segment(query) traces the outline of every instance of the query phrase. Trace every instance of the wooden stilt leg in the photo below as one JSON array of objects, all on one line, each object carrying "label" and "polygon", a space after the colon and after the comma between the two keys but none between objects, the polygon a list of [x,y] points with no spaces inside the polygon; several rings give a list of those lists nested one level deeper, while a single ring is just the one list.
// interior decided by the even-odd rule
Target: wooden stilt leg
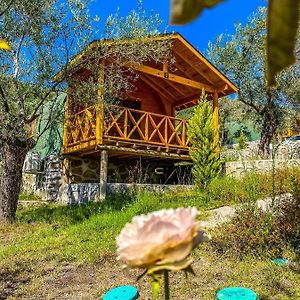
[{"label": "wooden stilt leg", "polygon": [[99,197],[100,201],[104,201],[106,198],[107,177],[108,161],[108,152],[107,150],[103,150],[101,151],[100,162],[100,193]]}]

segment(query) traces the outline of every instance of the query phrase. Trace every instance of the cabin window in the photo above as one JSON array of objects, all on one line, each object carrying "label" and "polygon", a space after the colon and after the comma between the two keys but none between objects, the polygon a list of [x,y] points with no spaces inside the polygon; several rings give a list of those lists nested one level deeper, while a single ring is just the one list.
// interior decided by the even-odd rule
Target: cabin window
[{"label": "cabin window", "polygon": [[123,101],[122,102],[122,106],[128,108],[137,110],[141,110],[141,102],[139,101],[129,100],[125,100]]}]

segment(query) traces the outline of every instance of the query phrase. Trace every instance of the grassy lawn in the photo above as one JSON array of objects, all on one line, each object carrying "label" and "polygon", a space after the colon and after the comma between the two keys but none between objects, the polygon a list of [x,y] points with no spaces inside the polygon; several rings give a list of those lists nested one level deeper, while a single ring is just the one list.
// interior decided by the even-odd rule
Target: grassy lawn
[{"label": "grassy lawn", "polygon": [[[122,228],[133,216],[164,208],[187,206],[196,206],[202,213],[201,218],[205,220],[211,208],[269,196],[273,193],[292,192],[294,180],[300,182],[299,170],[277,174],[275,184],[270,177],[254,175],[240,180],[225,178],[215,181],[205,192],[195,190],[191,191],[169,192],[164,194],[140,193],[135,198],[125,194],[112,196],[103,204],[92,204],[81,206],[67,206],[49,205],[35,208],[19,209],[16,224],[0,226],[0,299],[99,299],[102,293],[110,287],[121,284],[136,284],[135,280],[141,270],[122,270],[122,266],[115,260],[115,238]],[[171,277],[173,295],[180,299],[215,299],[215,293],[218,289],[229,285],[251,287],[260,294],[260,299],[300,299],[300,267],[296,261],[289,267],[279,267],[271,263],[269,258],[256,259],[250,256],[241,260],[234,259],[229,253],[221,254],[209,243],[200,247],[194,254],[196,277],[190,277],[187,281],[181,272]],[[151,292],[150,285],[146,278],[137,283],[141,293],[140,299],[149,299]]]}]

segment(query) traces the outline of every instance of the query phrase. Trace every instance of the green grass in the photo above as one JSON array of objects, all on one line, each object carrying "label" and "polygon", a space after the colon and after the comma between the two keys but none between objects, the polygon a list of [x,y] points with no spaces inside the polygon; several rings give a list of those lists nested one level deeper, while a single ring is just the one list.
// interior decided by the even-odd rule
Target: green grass
[{"label": "green grass", "polygon": [[[44,277],[39,273],[46,268],[59,269],[61,265],[67,264],[84,265],[95,264],[108,255],[115,255],[115,238],[125,224],[131,220],[134,216],[165,208],[188,206],[195,206],[202,212],[201,219],[207,217],[209,209],[221,206],[234,204],[265,197],[272,195],[273,185],[271,177],[254,174],[250,174],[241,180],[233,179],[228,177],[215,180],[205,191],[194,190],[159,193],[139,193],[134,197],[128,194],[119,194],[109,197],[105,203],[92,203],[87,205],[71,206],[48,205],[40,207],[20,209],[17,213],[17,223],[12,225],[0,225],[0,277],[9,274],[19,273],[23,276],[33,276],[37,278]],[[275,193],[292,192],[295,184],[300,178],[300,170],[290,170],[277,173],[275,177]],[[226,283],[238,284],[238,273],[243,272],[242,277],[246,281],[247,268],[253,260],[249,260],[237,262],[237,269],[235,274],[228,269]],[[221,260],[228,264],[228,258],[221,255],[213,254],[211,249],[199,254],[205,256],[212,263],[206,267],[213,270],[205,270],[207,276],[215,271],[214,260],[218,261],[220,270],[214,272],[222,272]],[[267,262],[262,262],[258,270],[252,272],[250,276],[257,276],[256,282],[260,279],[265,281],[268,273],[257,274],[270,267]],[[286,272],[287,280],[293,282],[296,275],[290,271]],[[265,293],[269,287],[265,282],[261,288]],[[276,288],[271,287],[272,293],[276,295]],[[292,293],[299,293],[299,289],[292,289]],[[277,299],[297,299],[295,298],[273,298]],[[216,288],[217,284],[212,284],[212,289]],[[203,291],[203,297],[208,293]],[[252,282],[248,280],[249,286]]]},{"label": "green grass", "polygon": [[31,193],[29,192],[22,192],[19,196],[19,200],[24,201],[38,201],[42,199],[40,196],[32,192]]},{"label": "green grass", "polygon": [[[246,177],[239,180],[228,177],[217,179],[204,191],[194,190],[159,193],[140,193],[134,197],[128,194],[119,194],[109,197],[105,203],[92,203],[87,205],[71,206],[50,205],[34,208],[21,209],[17,213],[17,222],[14,226],[0,226],[0,241],[3,240],[0,250],[0,260],[6,260],[25,257],[27,259],[34,258],[37,254],[44,259],[52,259],[78,261],[78,262],[95,260],[105,253],[113,253],[115,248],[115,238],[125,224],[131,220],[134,216],[165,208],[188,206],[195,206],[203,212],[216,207],[244,202],[250,199],[254,200],[272,195],[272,177],[254,174],[250,174]],[[276,193],[289,192],[293,190],[292,178],[300,178],[300,170],[291,170],[276,174],[275,187]],[[203,217],[208,215],[204,212]]]}]

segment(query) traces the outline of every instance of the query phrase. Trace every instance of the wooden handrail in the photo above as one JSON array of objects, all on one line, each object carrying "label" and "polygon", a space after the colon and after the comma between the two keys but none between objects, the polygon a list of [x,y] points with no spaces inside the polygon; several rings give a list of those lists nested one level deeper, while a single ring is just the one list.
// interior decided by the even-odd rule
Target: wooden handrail
[{"label": "wooden handrail", "polygon": [[188,141],[186,134],[187,121],[183,119],[155,113],[113,105],[109,105],[105,109],[108,113],[109,119],[105,121],[104,137],[112,139],[136,142],[164,146],[167,148],[175,147],[176,148],[188,148]]},{"label": "wooden handrail", "polygon": [[99,122],[98,112],[96,106],[91,106],[84,109],[79,112],[72,115],[68,115],[65,121],[66,138],[64,148],[78,146],[82,143],[91,142],[97,145],[97,134],[100,129],[104,139],[119,141],[125,141],[131,143],[139,143],[147,145],[162,146],[168,148],[187,149],[189,143],[186,136],[187,122],[186,120],[175,117],[134,109],[112,105],[106,105],[104,108],[104,115],[100,125]]}]

